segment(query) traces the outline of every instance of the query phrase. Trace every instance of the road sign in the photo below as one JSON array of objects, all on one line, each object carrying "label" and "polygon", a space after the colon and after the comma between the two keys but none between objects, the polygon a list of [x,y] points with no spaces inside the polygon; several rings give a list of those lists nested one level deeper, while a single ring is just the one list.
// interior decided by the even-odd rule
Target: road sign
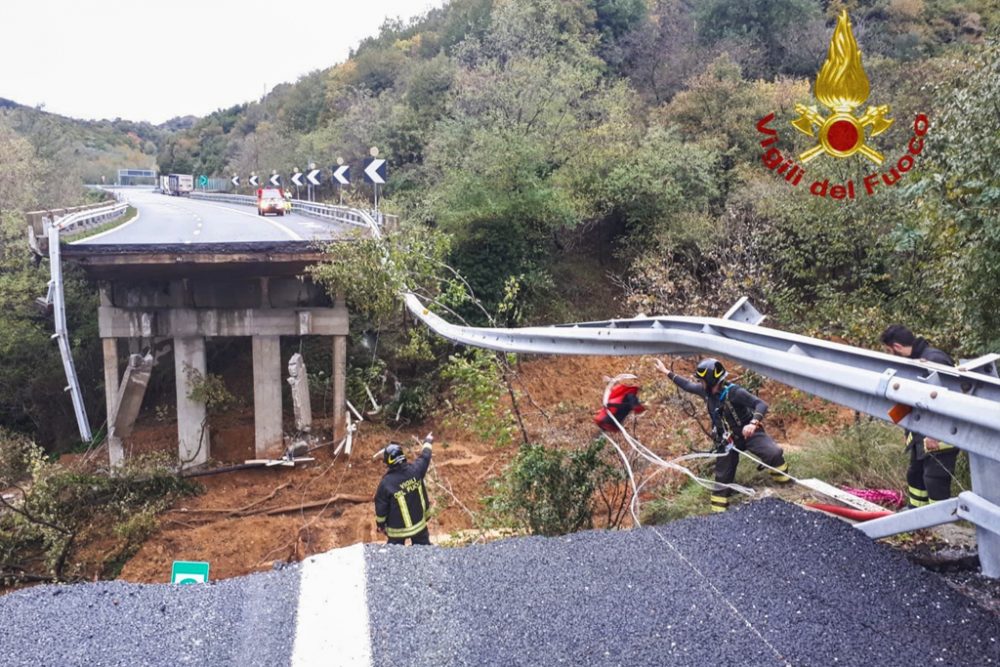
[{"label": "road sign", "polygon": [[367,180],[374,184],[385,184],[387,175],[386,160],[382,159],[374,158],[367,162],[364,170],[364,174]]},{"label": "road sign", "polygon": [[255,188],[259,186],[258,176],[256,175],[250,175],[252,176],[248,179],[249,185],[250,185]]},{"label": "road sign", "polygon": [[346,185],[350,183],[350,167],[347,165],[340,165],[333,169],[333,177],[340,185]]},{"label": "road sign", "polygon": [[313,169],[305,176],[310,184],[317,186],[321,184],[321,180],[318,175],[321,173],[321,169]]},{"label": "road sign", "polygon": [[203,187],[203,188],[207,186],[209,181],[207,175],[200,175],[199,178],[199,186]]},{"label": "road sign", "polygon": [[234,175],[231,180],[231,182],[235,187],[239,187],[240,183],[240,178],[238,175]]},{"label": "road sign", "polygon": [[281,185],[281,178],[279,174],[274,174],[270,177],[269,181],[273,186],[278,187]]},{"label": "road sign", "polygon": [[187,561],[174,561],[172,566],[171,581],[172,584],[184,584],[207,583],[209,575],[209,562]]},{"label": "road sign", "polygon": [[293,184],[300,187],[305,184],[300,180],[303,174],[300,172],[295,172],[291,177]]}]

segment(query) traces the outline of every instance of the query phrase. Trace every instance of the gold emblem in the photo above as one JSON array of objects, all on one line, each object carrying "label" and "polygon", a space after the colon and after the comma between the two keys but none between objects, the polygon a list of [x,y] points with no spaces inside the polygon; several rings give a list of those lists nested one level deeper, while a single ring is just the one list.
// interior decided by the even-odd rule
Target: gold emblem
[{"label": "gold emblem", "polygon": [[883,155],[866,143],[865,129],[870,128],[869,138],[877,136],[889,128],[895,120],[884,117],[890,110],[889,105],[869,106],[863,115],[855,116],[853,111],[867,100],[870,91],[869,82],[861,62],[861,52],[854,37],[846,9],[840,15],[832,37],[827,57],[818,75],[815,86],[815,97],[834,113],[828,117],[821,116],[816,107],[796,104],[795,110],[801,115],[790,125],[807,136],[817,136],[814,127],[818,129],[818,144],[800,154],[798,159],[805,164],[822,153],[838,158],[845,158],[858,152],[880,166],[884,160]]}]

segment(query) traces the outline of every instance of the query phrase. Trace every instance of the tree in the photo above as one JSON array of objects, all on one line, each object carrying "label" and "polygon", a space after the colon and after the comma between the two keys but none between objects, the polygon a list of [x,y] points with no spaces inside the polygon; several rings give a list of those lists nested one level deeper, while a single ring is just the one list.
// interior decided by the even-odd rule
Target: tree
[{"label": "tree", "polygon": [[820,19],[819,6],[811,0],[707,0],[696,10],[698,33],[707,45],[722,41],[747,39],[762,45],[765,53],[764,75],[772,75],[782,71],[788,55],[788,38],[804,26]]},{"label": "tree", "polygon": [[[940,122],[928,136],[926,151],[933,169],[916,192],[918,207],[928,223],[947,228],[952,234],[955,254],[946,258],[952,271],[963,277],[959,295],[962,305],[962,318],[967,328],[963,333],[969,352],[982,353],[1000,350],[1000,294],[995,288],[1000,282],[1000,176],[995,163],[1000,150],[1000,88],[996,84],[1000,74],[1000,42],[993,40],[984,49],[975,68],[956,89],[945,91],[947,98]],[[920,197],[923,192],[940,197]]]}]

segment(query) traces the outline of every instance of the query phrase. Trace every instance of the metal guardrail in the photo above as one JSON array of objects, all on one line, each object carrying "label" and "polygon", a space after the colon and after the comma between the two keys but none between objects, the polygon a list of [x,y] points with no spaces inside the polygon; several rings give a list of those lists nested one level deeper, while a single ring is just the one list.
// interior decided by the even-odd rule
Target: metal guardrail
[{"label": "metal guardrail", "polygon": [[[983,572],[989,577],[1000,577],[1000,381],[996,374],[994,354],[956,368],[904,358],[761,327],[762,316],[743,299],[723,318],[673,317],[648,317],[519,329],[479,328],[453,325],[428,310],[412,293],[405,296],[408,309],[439,335],[460,343],[504,352],[596,355],[695,354],[708,352],[728,358],[787,385],[889,422],[889,410],[899,404],[911,408],[899,425],[964,449],[970,457],[973,491],[961,493],[962,503],[946,520],[965,518],[975,523]],[[940,524],[943,511],[936,504],[878,520],[877,537]],[[975,504],[975,512],[961,509]]]},{"label": "metal guardrail", "polygon": [[[116,206],[121,202],[100,202],[92,205],[35,211],[26,213],[25,216],[28,223],[29,245],[39,254],[45,254],[45,249],[39,250],[40,246],[38,241],[47,238],[47,226],[80,213],[88,213],[93,212],[100,215],[107,207]],[[102,218],[101,223],[107,220]]]},{"label": "metal guardrail", "polygon": [[[323,204],[301,200],[292,200],[292,210],[309,216],[362,227],[370,228],[373,224],[384,225],[391,225],[398,224],[398,216],[386,215],[380,212],[366,211],[349,207]],[[257,201],[256,197],[249,195],[191,192],[190,198],[226,202],[256,207]]]},{"label": "metal guardrail", "polygon": [[52,337],[57,340],[68,384],[66,390],[70,392],[80,435],[82,441],[90,441],[92,436],[72,355],[67,326],[61,260],[60,236],[81,232],[123,215],[128,207],[127,202],[115,202],[75,208],[29,213],[29,244],[36,253],[49,255],[51,275],[46,296],[42,301],[47,305],[52,304],[56,334]]}]

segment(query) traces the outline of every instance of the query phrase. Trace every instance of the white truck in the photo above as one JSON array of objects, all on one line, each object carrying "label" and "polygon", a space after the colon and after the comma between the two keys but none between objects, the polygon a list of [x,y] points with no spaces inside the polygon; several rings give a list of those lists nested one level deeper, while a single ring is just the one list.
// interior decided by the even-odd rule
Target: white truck
[{"label": "white truck", "polygon": [[173,196],[188,196],[193,190],[193,175],[177,174],[169,174],[167,177],[167,188],[165,192]]}]

